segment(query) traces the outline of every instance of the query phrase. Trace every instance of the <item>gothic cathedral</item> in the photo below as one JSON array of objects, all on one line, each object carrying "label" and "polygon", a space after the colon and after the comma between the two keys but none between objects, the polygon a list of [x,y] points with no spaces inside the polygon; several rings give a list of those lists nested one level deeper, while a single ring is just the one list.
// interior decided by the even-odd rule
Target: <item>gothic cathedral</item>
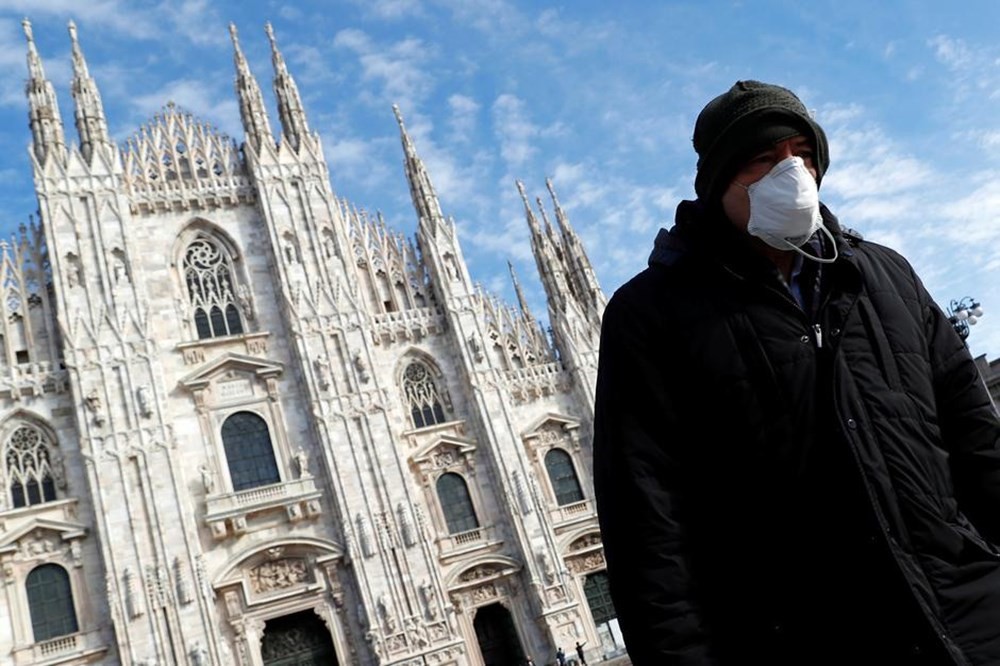
[{"label": "gothic cathedral", "polygon": [[9,242],[0,242],[0,348],[0,562],[4,584],[0,605],[0,662],[12,664],[368,665],[508,665],[551,662],[559,646],[569,655],[580,642],[590,664],[620,651],[593,499],[590,444],[599,329],[605,300],[589,261],[549,182],[552,216],[519,185],[538,271],[547,296],[549,331],[531,314],[512,272],[519,303],[507,306],[472,283],[453,220],[446,217],[398,109],[404,168],[416,213],[417,231],[412,242],[333,193],[319,136],[310,129],[297,88],[269,27],[280,134],[272,131],[261,93],[231,26],[243,142],[239,144],[170,103],[121,146],[110,138],[100,96],[71,23],[72,90],[78,143],[67,142],[55,94],[25,20],[32,163],[39,218]]}]

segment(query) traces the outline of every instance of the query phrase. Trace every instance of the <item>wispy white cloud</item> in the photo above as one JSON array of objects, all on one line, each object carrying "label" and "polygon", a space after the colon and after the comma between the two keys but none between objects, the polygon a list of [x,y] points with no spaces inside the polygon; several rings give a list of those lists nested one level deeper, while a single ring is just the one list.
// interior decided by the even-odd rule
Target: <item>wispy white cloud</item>
[{"label": "wispy white cloud", "polygon": [[285,4],[280,7],[277,14],[283,19],[290,21],[296,21],[302,19],[303,13],[299,8],[293,5]]},{"label": "wispy white cloud", "polygon": [[939,35],[929,40],[928,44],[933,48],[936,56],[940,61],[948,65],[954,69],[966,69],[975,62],[975,58],[972,52],[963,40],[952,38],[946,35]]},{"label": "wispy white cloud", "polygon": [[942,34],[934,37],[928,41],[928,45],[933,51],[936,58],[949,69],[950,75],[948,82],[959,101],[965,100],[969,95],[985,96],[991,99],[1000,98],[1000,50],[993,44],[983,47],[975,47],[968,44],[965,40]]},{"label": "wispy white cloud", "polygon": [[[385,159],[397,143],[386,137],[370,139],[354,136],[346,136],[336,132],[324,132],[324,151],[329,164],[333,186],[338,187],[341,182],[350,182],[354,187],[367,191],[386,190],[388,184],[402,172],[398,162]],[[366,205],[385,206],[384,201],[358,202]]]},{"label": "wispy white cloud", "polygon": [[909,154],[874,123],[863,121],[863,108],[855,106],[830,109],[825,115],[824,120],[828,130],[832,167],[823,182],[823,192],[848,201],[876,197],[883,202],[894,196],[907,193],[930,182],[934,174],[930,166]]},{"label": "wispy white cloud", "polygon": [[494,135],[499,142],[501,156],[511,169],[515,170],[535,157],[538,152],[538,143],[540,139],[556,137],[564,133],[566,129],[562,123],[557,121],[545,126],[538,125],[531,120],[526,103],[521,98],[509,93],[503,93],[496,98],[491,109]]},{"label": "wispy white cloud", "polygon": [[941,233],[960,244],[967,244],[970,249],[969,255],[1000,257],[1000,171],[979,174],[975,181],[977,186],[966,194],[941,206],[940,214],[951,223],[942,226]]},{"label": "wispy white cloud", "polygon": [[499,38],[508,41],[524,33],[529,23],[514,4],[505,0],[434,0],[434,4],[445,7],[451,11],[455,19],[485,33],[491,38]]},{"label": "wispy white cloud", "polygon": [[540,133],[540,128],[528,119],[524,101],[511,94],[502,94],[494,101],[492,109],[495,136],[499,140],[501,157],[511,166],[515,168],[525,163],[533,157],[537,151],[534,141]]},{"label": "wispy white cloud", "polygon": [[[136,39],[153,39],[164,36],[200,41],[200,33],[191,27],[203,25],[200,21],[189,23],[176,23],[185,20],[199,19],[208,6],[204,0],[186,0],[179,2],[166,1],[157,6],[143,6],[123,0],[91,0],[85,3],[74,0],[0,0],[0,11],[15,12],[35,20],[59,17],[65,21],[72,19],[83,26],[91,29],[100,28],[112,30],[116,34]],[[163,24],[180,27],[184,25],[184,30],[176,31],[172,29],[164,33]]]},{"label": "wispy white cloud", "polygon": [[367,33],[356,29],[346,29],[338,32],[333,41],[334,46],[353,52],[358,58],[362,73],[362,80],[377,83],[382,87],[377,96],[383,101],[394,102],[405,108],[415,107],[432,90],[434,83],[425,66],[435,49],[417,38],[408,38],[389,44],[375,43]]},{"label": "wispy white cloud", "polygon": [[454,94],[448,97],[448,103],[451,114],[449,120],[452,133],[451,140],[460,143],[468,143],[471,139],[476,126],[477,116],[480,109],[479,103],[469,96],[458,94]]},{"label": "wispy white cloud", "polygon": [[420,0],[351,0],[351,3],[361,8],[368,15],[383,19],[399,19],[418,15],[424,11]]}]

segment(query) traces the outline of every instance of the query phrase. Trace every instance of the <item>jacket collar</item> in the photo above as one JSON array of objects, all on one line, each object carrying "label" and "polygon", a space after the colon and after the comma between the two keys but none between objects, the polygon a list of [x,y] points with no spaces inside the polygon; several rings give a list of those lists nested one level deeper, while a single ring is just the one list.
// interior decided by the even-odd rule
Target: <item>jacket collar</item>
[{"label": "jacket collar", "polygon": [[[770,263],[751,246],[749,237],[738,230],[718,211],[706,205],[700,200],[684,200],[677,207],[674,226],[668,230],[660,228],[648,261],[649,265],[673,266],[690,259],[706,259],[723,264],[740,273],[765,269],[770,270]],[[860,236],[853,232],[844,233],[836,216],[822,203],[820,209],[824,224],[834,237],[840,258],[849,260],[853,255],[853,245],[860,241]]]}]

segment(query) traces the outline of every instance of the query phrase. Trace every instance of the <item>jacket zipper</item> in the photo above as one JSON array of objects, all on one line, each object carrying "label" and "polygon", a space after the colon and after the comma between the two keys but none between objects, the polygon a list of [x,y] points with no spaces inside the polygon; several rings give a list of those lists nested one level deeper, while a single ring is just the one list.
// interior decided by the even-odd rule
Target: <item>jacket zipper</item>
[{"label": "jacket zipper", "polygon": [[821,325],[818,323],[816,323],[812,326],[814,334],[814,338],[817,349],[822,349],[823,344],[822,329]]}]

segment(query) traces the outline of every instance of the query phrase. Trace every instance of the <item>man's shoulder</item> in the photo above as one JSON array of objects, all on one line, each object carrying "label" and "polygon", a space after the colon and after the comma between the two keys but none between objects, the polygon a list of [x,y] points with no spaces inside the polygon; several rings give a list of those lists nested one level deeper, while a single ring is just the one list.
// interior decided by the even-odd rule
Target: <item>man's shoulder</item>
[{"label": "man's shoulder", "polygon": [[655,300],[659,300],[665,290],[673,280],[672,275],[673,271],[668,267],[658,264],[651,264],[619,287],[614,293],[609,303],[609,308],[613,303],[618,307],[632,305],[643,305]]},{"label": "man's shoulder", "polygon": [[906,271],[908,274],[912,270],[908,261],[900,252],[886,245],[866,240],[858,232],[851,230],[844,230],[845,238],[851,246],[854,254],[868,261],[891,266]]}]

